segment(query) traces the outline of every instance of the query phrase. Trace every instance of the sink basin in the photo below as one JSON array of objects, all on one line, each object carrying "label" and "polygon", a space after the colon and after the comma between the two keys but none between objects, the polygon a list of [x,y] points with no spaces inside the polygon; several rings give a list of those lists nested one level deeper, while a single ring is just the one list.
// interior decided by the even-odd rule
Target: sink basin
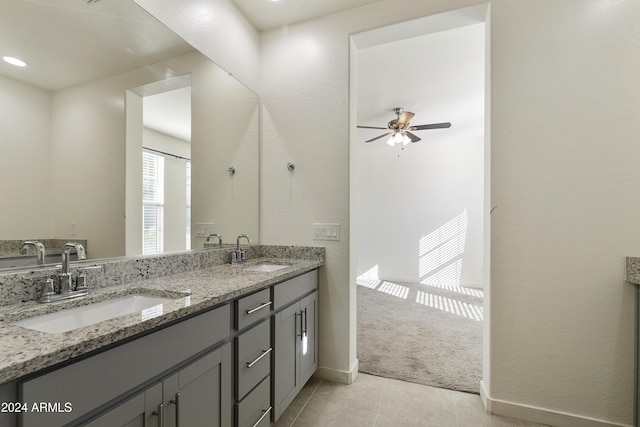
[{"label": "sink basin", "polygon": [[274,272],[289,267],[288,265],[270,264],[258,264],[260,265],[251,266],[246,268],[246,270],[250,271],[261,272]]},{"label": "sink basin", "polygon": [[25,328],[47,333],[61,333],[87,326],[128,314],[139,313],[143,321],[163,314],[163,304],[173,301],[172,299],[160,297],[143,295],[129,295],[126,296],[51,313],[25,319],[13,323]]}]

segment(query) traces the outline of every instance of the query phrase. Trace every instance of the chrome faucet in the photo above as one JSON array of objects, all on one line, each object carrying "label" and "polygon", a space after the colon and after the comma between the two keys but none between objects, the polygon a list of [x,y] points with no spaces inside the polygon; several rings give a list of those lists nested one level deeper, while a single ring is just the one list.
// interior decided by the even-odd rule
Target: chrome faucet
[{"label": "chrome faucet", "polygon": [[35,248],[37,253],[37,265],[43,265],[45,258],[45,246],[41,242],[35,241],[26,241],[22,243],[20,250],[20,255],[27,255],[27,247],[31,246]]},{"label": "chrome faucet", "polygon": [[86,252],[84,246],[79,243],[66,243],[61,251],[62,259],[61,272],[57,277],[57,287],[56,284],[56,276],[48,278],[42,286],[42,291],[40,301],[45,303],[85,296],[88,292],[86,284],[86,276],[83,274],[79,275],[74,279],[70,271],[70,255],[71,251],[75,250],[78,260],[82,260],[86,259]]},{"label": "chrome faucet", "polygon": [[59,276],[60,280],[60,294],[67,294],[76,289],[71,289],[74,288],[71,273],[69,272],[70,252],[75,249],[79,261],[86,259],[86,253],[83,245],[78,243],[66,243],[62,250],[62,270]]},{"label": "chrome faucet", "polygon": [[234,264],[238,264],[244,262],[246,259],[246,252],[240,248],[240,239],[242,238],[246,238],[248,243],[251,243],[249,236],[245,234],[242,234],[237,237],[237,245],[236,249],[232,254],[232,258],[231,263]]},{"label": "chrome faucet", "polygon": [[205,242],[209,242],[211,237],[215,237],[218,238],[219,242],[219,244],[220,248],[223,244],[222,241],[222,237],[220,234],[212,233],[207,236]]}]

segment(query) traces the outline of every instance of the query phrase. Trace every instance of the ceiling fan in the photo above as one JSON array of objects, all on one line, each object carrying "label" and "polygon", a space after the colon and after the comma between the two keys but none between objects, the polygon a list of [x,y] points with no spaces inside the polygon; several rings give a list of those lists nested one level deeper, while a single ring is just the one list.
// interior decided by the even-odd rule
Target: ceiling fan
[{"label": "ceiling fan", "polygon": [[398,117],[388,122],[387,127],[357,126],[359,128],[389,130],[388,132],[364,142],[368,143],[377,140],[386,136],[391,135],[387,143],[392,146],[401,143],[405,145],[410,142],[414,143],[422,139],[413,133],[413,131],[435,129],[447,128],[451,127],[451,123],[447,122],[443,123],[427,124],[414,126],[410,126],[410,120],[414,117],[414,113],[406,111],[401,107],[397,107],[392,110]]}]

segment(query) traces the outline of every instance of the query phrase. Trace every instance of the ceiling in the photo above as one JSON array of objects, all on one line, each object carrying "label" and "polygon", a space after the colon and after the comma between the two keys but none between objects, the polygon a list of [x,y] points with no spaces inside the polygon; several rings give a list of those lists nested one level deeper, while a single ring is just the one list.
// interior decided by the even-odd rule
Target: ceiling
[{"label": "ceiling", "polygon": [[167,135],[189,142],[191,141],[191,86],[143,97],[143,123],[144,127],[149,128]]},{"label": "ceiling", "polygon": [[382,0],[232,0],[234,4],[238,7],[249,21],[259,30],[266,30],[284,26],[330,14],[377,2]]},{"label": "ceiling", "polygon": [[[25,68],[14,67],[0,60],[0,74],[44,90],[55,91],[136,69],[194,51],[194,48],[132,1],[101,1],[88,4],[86,0],[0,0],[0,57],[7,55],[21,58],[30,65]],[[161,132],[190,142],[190,88],[155,96],[146,103],[145,126]]]}]

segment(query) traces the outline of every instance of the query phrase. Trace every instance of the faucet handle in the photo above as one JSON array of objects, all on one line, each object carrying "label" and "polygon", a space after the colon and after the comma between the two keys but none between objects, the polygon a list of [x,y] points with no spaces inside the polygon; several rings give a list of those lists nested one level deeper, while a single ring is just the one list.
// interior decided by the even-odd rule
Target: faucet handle
[{"label": "faucet handle", "polygon": [[55,296],[55,280],[53,276],[49,276],[41,285],[41,289],[40,302],[49,302],[54,294]]},{"label": "faucet handle", "polygon": [[75,280],[75,290],[86,290],[87,288],[87,278],[86,273],[82,272],[77,275],[77,276]]}]

